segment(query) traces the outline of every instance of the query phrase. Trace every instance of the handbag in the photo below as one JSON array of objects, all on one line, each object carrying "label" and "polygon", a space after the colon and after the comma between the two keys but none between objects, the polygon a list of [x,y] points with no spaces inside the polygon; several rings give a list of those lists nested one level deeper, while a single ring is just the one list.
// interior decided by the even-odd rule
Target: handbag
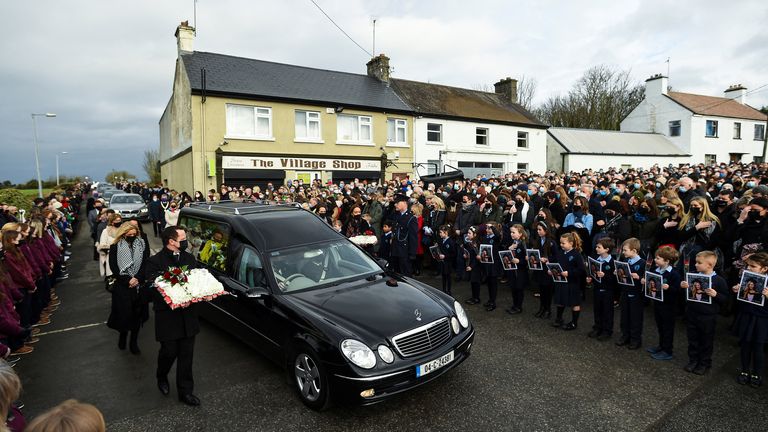
[{"label": "handbag", "polygon": [[105,279],[105,287],[106,291],[112,293],[114,289],[114,286],[117,280],[115,276],[107,276]]}]

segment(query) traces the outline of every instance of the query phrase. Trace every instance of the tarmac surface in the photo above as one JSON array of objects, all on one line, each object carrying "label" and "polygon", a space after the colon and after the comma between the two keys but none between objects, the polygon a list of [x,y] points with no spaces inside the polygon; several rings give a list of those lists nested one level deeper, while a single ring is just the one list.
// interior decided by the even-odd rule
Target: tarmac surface
[{"label": "tarmac surface", "polygon": [[[62,302],[50,325],[44,326],[34,352],[23,357],[16,368],[23,381],[24,412],[28,419],[71,397],[96,405],[104,414],[109,431],[331,431],[411,431],[478,430],[482,431],[583,430],[616,431],[736,431],[765,430],[768,425],[768,385],[755,390],[735,383],[739,350],[725,328],[731,319],[720,317],[712,373],[702,377],[684,372],[686,341],[683,325],[677,322],[675,359],[656,362],[643,350],[658,341],[650,306],[646,311],[643,349],[632,351],[614,345],[613,341],[599,342],[586,337],[592,325],[591,292],[582,312],[579,329],[570,333],[551,327],[549,321],[533,318],[539,300],[527,291],[523,314],[511,316],[503,311],[512,302],[508,288],[500,286],[499,309],[487,313],[480,305],[465,307],[477,331],[472,355],[466,362],[435,381],[387,402],[368,407],[339,406],[320,413],[306,409],[293,392],[282,370],[239,341],[204,322],[195,347],[195,393],[202,401],[201,407],[189,408],[176,400],[173,370],[170,374],[172,393],[166,398],[156,389],[155,370],[158,343],[154,341],[154,324],[151,317],[138,339],[143,353],[137,356],[117,349],[117,333],[105,326],[111,302],[92,256],[89,236],[81,231],[74,241],[69,277],[56,289]],[[469,294],[468,282],[454,284],[454,296],[462,302]],[[428,276],[421,279],[439,287],[439,279]],[[151,238],[152,249],[159,249],[159,241]]]}]

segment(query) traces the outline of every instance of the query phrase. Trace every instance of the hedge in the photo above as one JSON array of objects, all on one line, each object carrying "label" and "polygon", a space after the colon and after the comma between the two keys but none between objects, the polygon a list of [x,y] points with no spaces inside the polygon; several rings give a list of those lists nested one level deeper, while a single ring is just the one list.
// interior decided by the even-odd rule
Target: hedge
[{"label": "hedge", "polygon": [[16,189],[8,188],[10,189],[0,189],[0,202],[4,203],[8,205],[14,206],[20,209],[24,209],[29,212],[33,204],[32,200],[26,196],[20,191]]}]

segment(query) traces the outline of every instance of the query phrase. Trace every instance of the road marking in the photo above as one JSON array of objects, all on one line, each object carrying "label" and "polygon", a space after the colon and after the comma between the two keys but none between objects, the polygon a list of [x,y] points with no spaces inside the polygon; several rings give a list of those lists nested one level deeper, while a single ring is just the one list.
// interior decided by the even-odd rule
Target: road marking
[{"label": "road marking", "polygon": [[41,336],[55,334],[60,333],[86,328],[102,325],[106,324],[106,320],[105,322],[101,322],[83,325],[66,328],[64,329],[54,330],[47,332],[42,332],[36,335],[37,336]]}]

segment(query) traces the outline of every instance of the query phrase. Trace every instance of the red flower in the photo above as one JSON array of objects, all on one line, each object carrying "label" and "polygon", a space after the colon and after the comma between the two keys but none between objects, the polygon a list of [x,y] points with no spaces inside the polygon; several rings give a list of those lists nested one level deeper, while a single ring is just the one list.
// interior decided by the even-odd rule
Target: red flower
[{"label": "red flower", "polygon": [[171,277],[171,273],[167,271],[166,271],[163,276],[164,279],[169,279]]},{"label": "red flower", "polygon": [[369,230],[367,230],[363,233],[367,236],[370,236],[374,234],[373,231]]},{"label": "red flower", "polygon": [[178,284],[179,280],[178,278],[174,276],[170,280],[172,284]]},{"label": "red flower", "polygon": [[183,271],[179,268],[177,267],[173,269],[172,272],[175,275],[180,275],[182,272]]}]

